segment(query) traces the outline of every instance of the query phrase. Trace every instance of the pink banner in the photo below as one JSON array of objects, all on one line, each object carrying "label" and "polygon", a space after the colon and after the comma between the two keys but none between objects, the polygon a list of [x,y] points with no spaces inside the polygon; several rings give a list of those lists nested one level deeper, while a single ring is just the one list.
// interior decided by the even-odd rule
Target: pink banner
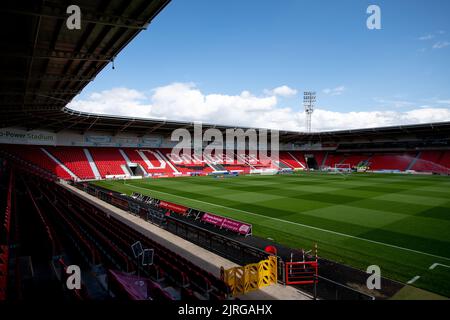
[{"label": "pink banner", "polygon": [[177,213],[184,214],[187,212],[188,208],[183,206],[167,202],[163,201],[160,201],[159,206],[162,208],[171,210]]},{"label": "pink banner", "polygon": [[201,221],[206,222],[212,224],[216,226],[221,227],[225,218],[207,213],[205,213],[202,217]]},{"label": "pink banner", "polygon": [[228,218],[222,217],[208,213],[205,213],[202,218],[201,220],[204,222],[212,224],[221,228],[225,228],[225,229],[244,235],[250,235],[252,231],[252,226],[249,224],[230,219]]}]

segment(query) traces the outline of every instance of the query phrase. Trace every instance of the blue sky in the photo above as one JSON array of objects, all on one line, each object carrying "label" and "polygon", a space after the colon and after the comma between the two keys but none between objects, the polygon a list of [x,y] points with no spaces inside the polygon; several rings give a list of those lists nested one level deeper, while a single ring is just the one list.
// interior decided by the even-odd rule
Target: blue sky
[{"label": "blue sky", "polygon": [[[404,113],[423,110],[436,113],[427,118],[431,121],[450,119],[450,97],[450,1],[444,0],[340,0],[282,0],[278,1],[260,0],[173,0],[151,25],[123,50],[116,60],[114,71],[109,65],[76,99],[72,107],[86,111],[105,113],[120,113],[124,109],[128,110],[126,115],[169,118],[172,114],[183,120],[203,120],[208,122],[241,122],[229,115],[220,121],[217,113],[198,111],[206,117],[200,119],[188,112],[174,112],[174,107],[196,109],[180,104],[180,99],[154,98],[158,88],[169,88],[182,91],[187,95],[200,93],[204,101],[211,95],[223,97],[254,97],[258,106],[250,106],[254,116],[255,110],[260,110],[259,121],[245,124],[264,126],[264,112],[276,117],[275,110],[286,110],[295,114],[298,125],[289,124],[289,129],[302,129],[303,121],[301,111],[302,91],[315,90],[318,94],[317,109],[329,112],[328,117],[323,114],[315,121],[331,121],[340,114],[356,113],[395,112],[394,118],[378,124],[385,125],[417,121],[417,116],[403,118]],[[100,100],[118,88],[132,90],[130,105],[139,105],[135,110],[121,106],[106,108],[96,106]],[[367,8],[371,3],[381,7],[382,30],[370,30],[366,28]],[[298,93],[276,95],[271,90],[281,86],[289,87]],[[317,125],[317,130],[338,129],[349,124],[345,122],[340,125]],[[142,112],[147,108],[156,110],[155,103],[160,103],[158,112]],[[162,112],[167,103],[170,114]],[[268,102],[268,97],[276,97],[276,102]],[[285,121],[280,114],[279,126]],[[206,103],[201,108],[209,108],[210,104]],[[265,99],[261,106],[258,99]],[[167,95],[176,93],[167,90]]]}]

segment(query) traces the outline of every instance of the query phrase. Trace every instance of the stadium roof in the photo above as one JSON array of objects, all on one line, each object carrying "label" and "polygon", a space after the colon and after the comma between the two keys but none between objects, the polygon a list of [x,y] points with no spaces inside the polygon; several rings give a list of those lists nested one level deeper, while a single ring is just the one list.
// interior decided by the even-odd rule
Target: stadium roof
[{"label": "stadium roof", "polygon": [[[63,0],[21,1],[3,1],[0,10],[0,34],[2,40],[0,44],[0,67],[2,71],[0,75],[0,127],[22,127],[28,130],[48,130],[56,132],[69,129],[82,133],[91,131],[102,132],[114,135],[125,132],[140,135],[153,133],[166,134],[181,127],[192,131],[195,123],[98,115],[79,112],[66,108],[67,104],[109,63],[113,60],[126,45],[141,31],[146,27],[171,0],[85,0],[69,1]],[[311,141],[334,142],[366,139],[395,138],[402,135],[411,135],[422,136],[435,135],[450,136],[450,123],[441,123],[388,127],[384,128],[323,132],[311,134],[285,131],[280,132],[280,141],[285,142]],[[82,10],[82,21],[81,30],[70,30],[66,27],[67,7],[72,4],[79,5]],[[213,128],[224,130],[232,127],[223,125],[203,124],[204,129]]]},{"label": "stadium roof", "polygon": [[[29,128],[36,127],[54,127],[48,122],[64,118],[67,114],[60,111],[112,60],[142,30],[144,29],[171,0],[58,0],[24,1],[8,0],[2,2],[0,10],[0,57],[1,82],[0,97],[0,105],[1,127],[19,125]],[[69,5],[78,5],[81,9],[81,30],[69,30],[66,26],[66,21],[69,16],[66,12]]]}]

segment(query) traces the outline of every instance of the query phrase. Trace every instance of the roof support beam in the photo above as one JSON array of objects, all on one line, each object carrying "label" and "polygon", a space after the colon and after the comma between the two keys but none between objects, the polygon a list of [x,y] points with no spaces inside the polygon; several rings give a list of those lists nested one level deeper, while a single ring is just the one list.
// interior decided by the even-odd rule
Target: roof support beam
[{"label": "roof support beam", "polygon": [[[95,78],[90,77],[72,76],[45,75],[44,74],[42,75],[28,78],[31,81],[54,82],[52,81],[63,81],[84,82],[89,82],[94,80]],[[6,76],[0,78],[0,81],[4,82],[15,81],[26,81],[28,79],[27,78],[23,77],[13,76]]]},{"label": "roof support beam", "polygon": [[[97,13],[88,12],[82,9],[81,22],[84,23],[89,23],[114,27],[129,29],[146,30],[149,24],[147,21],[143,21],[121,16],[105,15],[101,15]],[[10,10],[2,10],[2,12],[9,14],[23,15],[32,16],[40,18],[45,18],[61,20],[66,20],[68,16],[64,10],[58,11],[57,14],[48,12],[48,10],[41,10],[46,12],[36,12],[16,10]]]},{"label": "roof support beam", "polygon": [[114,136],[126,130],[130,125],[134,123],[134,119],[133,119],[129,121],[124,125],[117,131],[116,132],[114,135]]},{"label": "roof support beam", "polygon": [[82,53],[78,52],[78,53],[63,51],[48,51],[42,52],[42,50],[38,50],[32,54],[27,54],[22,52],[18,52],[2,53],[1,56],[4,57],[9,57],[29,59],[46,59],[61,60],[68,61],[66,60],[80,61],[103,62],[108,62],[112,61],[113,57],[102,55]]},{"label": "roof support beam", "polygon": [[5,91],[5,92],[0,91],[0,95],[9,96],[13,96],[20,95],[18,96],[27,95],[33,95],[45,97],[45,95],[51,95],[49,94],[56,95],[75,95],[79,93],[79,91],[75,90],[56,90],[54,91],[27,91],[25,94],[22,92]]},{"label": "roof support beam", "polygon": [[90,130],[97,122],[99,119],[99,117],[97,117],[89,126],[89,127],[84,130],[83,133],[84,134]]},{"label": "roof support beam", "polygon": [[[32,52],[32,55],[29,60],[28,67],[28,69],[26,77],[27,79],[25,83],[25,93],[23,96],[23,106],[25,105],[26,101],[26,97],[29,85],[29,78],[31,77],[33,62],[33,58],[34,52],[36,49],[38,41],[40,28],[41,24],[41,19],[39,16],[36,23]],[[42,1],[41,4],[42,6]]]},{"label": "roof support beam", "polygon": [[160,128],[166,124],[166,122],[163,122],[159,124],[146,131],[139,135],[141,137],[145,136],[146,135],[151,133]]}]

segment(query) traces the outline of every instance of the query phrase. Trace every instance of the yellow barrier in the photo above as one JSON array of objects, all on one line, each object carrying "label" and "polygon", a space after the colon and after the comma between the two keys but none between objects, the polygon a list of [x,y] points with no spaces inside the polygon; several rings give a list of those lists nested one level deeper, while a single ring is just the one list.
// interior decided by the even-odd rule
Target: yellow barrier
[{"label": "yellow barrier", "polygon": [[236,267],[225,270],[222,269],[224,282],[230,287],[232,295],[235,296],[242,295],[266,286],[277,283],[277,259],[275,256],[271,256],[267,259],[255,264],[251,264],[241,267]]}]

